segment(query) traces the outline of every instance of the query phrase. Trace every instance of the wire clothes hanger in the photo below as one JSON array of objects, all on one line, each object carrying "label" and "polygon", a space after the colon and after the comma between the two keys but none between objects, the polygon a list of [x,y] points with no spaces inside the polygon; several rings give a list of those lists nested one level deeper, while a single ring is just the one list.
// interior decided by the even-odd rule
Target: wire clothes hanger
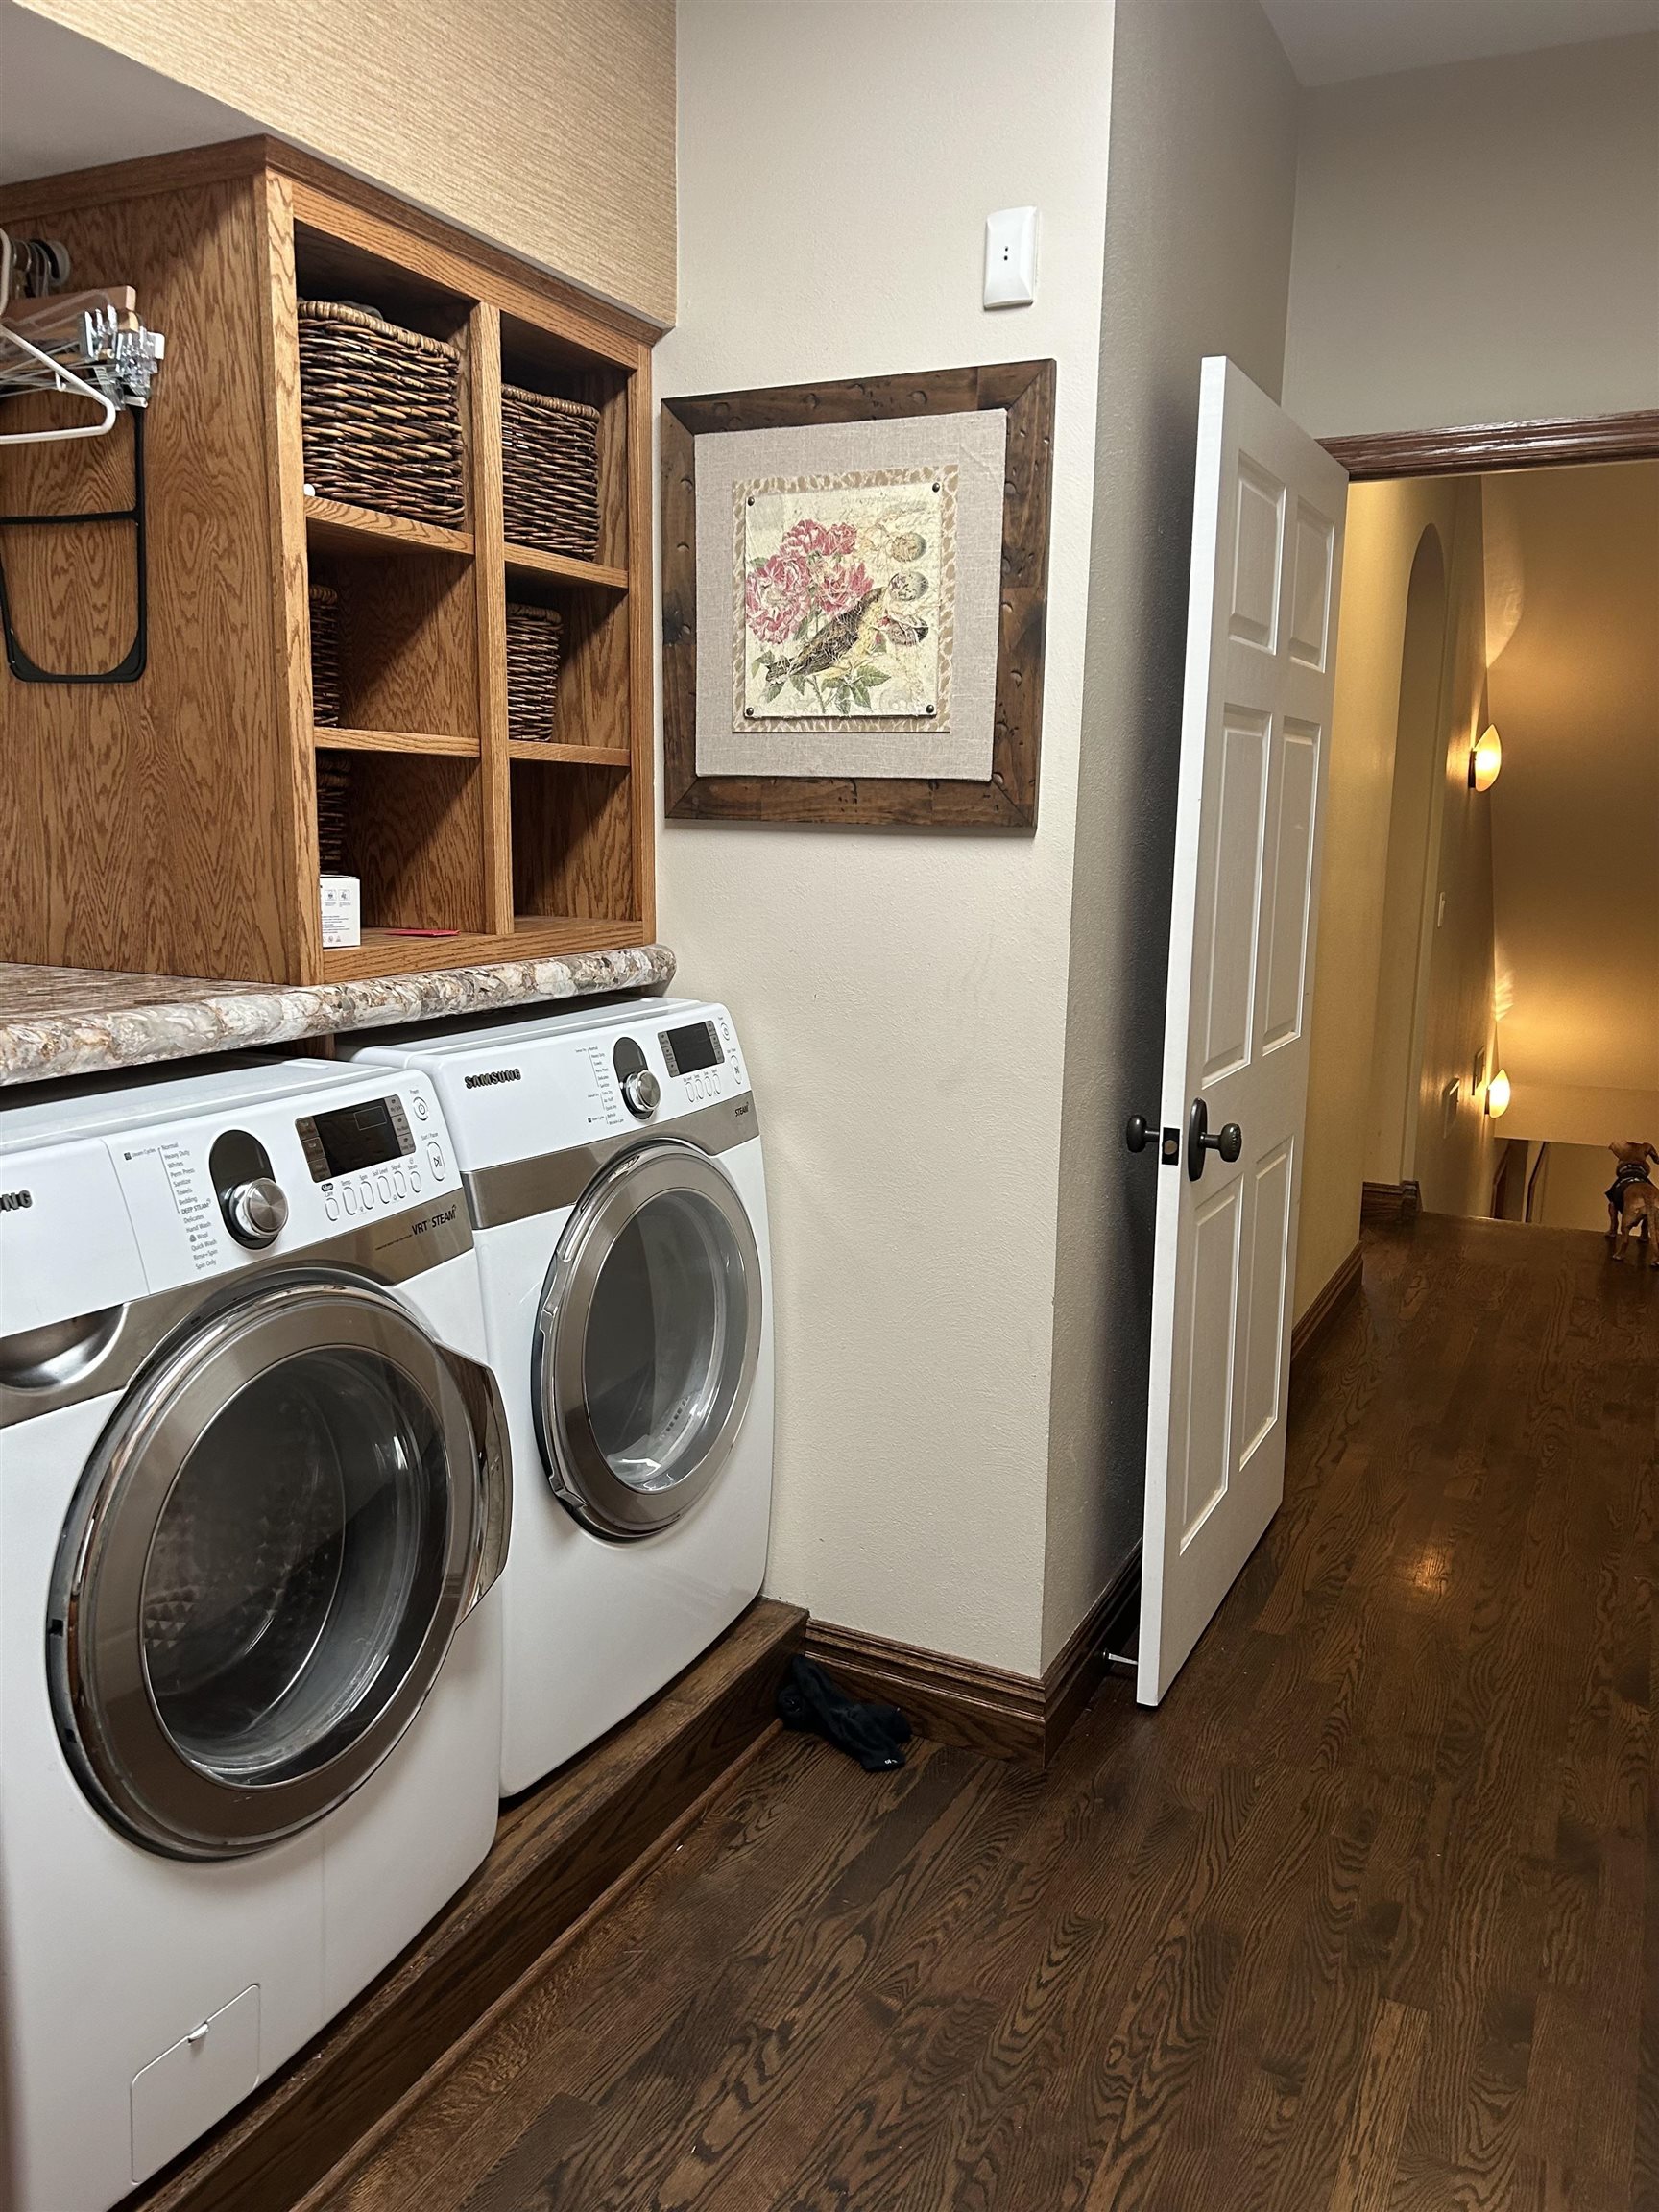
[{"label": "wire clothes hanger", "polygon": [[[0,432],[0,445],[35,444],[105,435],[112,426],[117,409],[113,398],[30,339],[0,319],[0,382],[8,394],[28,391],[52,391],[85,399],[99,410],[97,421],[21,432]],[[0,228],[0,318],[4,318],[10,304],[16,255],[9,233]]]},{"label": "wire clothes hanger", "polygon": [[[126,653],[108,670],[80,671],[49,669],[29,654],[16,633],[3,561],[0,565],[0,626],[8,669],[17,681],[46,685],[136,683],[148,663],[148,581],[144,425],[151,383],[164,352],[164,339],[137,322],[130,290],[118,305],[110,294],[80,294],[72,301],[40,300],[13,304],[11,294],[20,256],[10,236],[0,228],[0,398],[30,392],[50,392],[86,400],[98,411],[96,420],[21,432],[0,432],[0,446],[53,444],[107,435],[120,411],[132,413],[133,497],[130,507],[43,514],[0,514],[0,530],[72,527],[115,521],[133,527],[136,573],[134,636]],[[44,271],[42,293],[67,276],[67,256],[38,241],[23,241],[31,272]],[[31,336],[14,325],[26,319]]]}]

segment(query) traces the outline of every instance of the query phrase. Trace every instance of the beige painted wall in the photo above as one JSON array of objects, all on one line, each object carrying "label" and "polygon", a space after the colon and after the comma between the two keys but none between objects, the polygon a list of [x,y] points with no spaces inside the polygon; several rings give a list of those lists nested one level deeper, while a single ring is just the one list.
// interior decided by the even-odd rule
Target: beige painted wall
[{"label": "beige painted wall", "polygon": [[1605,1193],[1616,1171],[1616,1164],[1606,1147],[1590,1144],[1550,1142],[1539,1193],[1541,1205],[1534,1218],[1545,1226],[1597,1231],[1605,1234],[1609,1220]]},{"label": "beige painted wall", "polygon": [[1659,407],[1659,35],[1523,54],[1324,87],[1305,93],[1285,389],[1287,408],[1315,434]]},{"label": "beige painted wall", "polygon": [[1511,1106],[1503,1122],[1503,1134],[1542,1141],[1600,1146],[1617,1140],[1651,1142],[1659,1147],[1659,1090],[1534,1083],[1524,1080],[1514,1085]]},{"label": "beige painted wall", "polygon": [[1203,355],[1225,351],[1274,397],[1281,378],[1294,188],[1294,80],[1254,0],[1118,0],[1115,47],[1087,670],[1068,989],[1043,1651],[1049,1661],[1140,1541],[1143,1505],[1146,1371],[1155,1160],[1124,1153],[1121,1127],[1131,1111],[1158,1111],[1199,368]]},{"label": "beige painted wall", "polygon": [[[1409,1166],[1427,1211],[1487,1217],[1501,1126],[1485,1115],[1485,1079],[1494,1070],[1496,1046],[1492,815],[1488,796],[1468,789],[1467,763],[1471,743],[1486,720],[1480,582],[1477,538],[1472,578],[1466,568],[1464,589],[1476,599],[1476,610],[1458,630],[1455,644],[1453,710],[1446,747],[1437,875],[1438,919],[1433,927],[1423,1046],[1418,1072],[1418,1113]],[[1455,559],[1454,612],[1458,609],[1457,572],[1464,565]]]},{"label": "beige painted wall", "polygon": [[[1336,666],[1295,1302],[1302,1314],[1346,1259],[1358,1238],[1361,1183],[1414,1174],[1420,1135],[1410,1113],[1419,1052],[1427,1050],[1436,1071],[1461,1034],[1469,914],[1479,909],[1480,820],[1470,820],[1453,770],[1461,772],[1484,678],[1484,594],[1479,482],[1409,479],[1356,485],[1351,491]],[[1447,611],[1438,702],[1430,727],[1408,709],[1404,724],[1412,754],[1402,771],[1421,780],[1420,749],[1432,753],[1431,803],[1402,812],[1408,852],[1390,851],[1409,585],[1424,532],[1434,531],[1445,560]],[[1433,916],[1438,889],[1447,889],[1450,936],[1435,930],[1422,962],[1423,991],[1405,1053],[1376,1053],[1382,977],[1413,998],[1423,920]],[[1452,1157],[1468,1171],[1487,1138],[1481,1130],[1466,1143],[1468,1100]],[[1438,1136],[1429,1141],[1437,1190],[1454,1188]],[[1491,925],[1488,862],[1485,934],[1487,1024],[1490,1029]],[[1390,875],[1408,884],[1408,895],[1389,901]],[[1395,1148],[1390,1159],[1381,1147],[1388,1131]]]},{"label": "beige painted wall", "polygon": [[1491,707],[1504,743],[1504,768],[1492,793],[1503,1063],[1516,1083],[1659,1092],[1659,461],[1524,472],[1490,484],[1487,503],[1501,502],[1516,555],[1513,628],[1489,673]]},{"label": "beige painted wall", "polygon": [[[680,14],[682,323],[658,352],[659,390],[670,394],[1052,355],[1058,391],[1040,827],[1033,835],[844,832],[810,828],[666,824],[660,847],[661,931],[679,952],[683,986],[726,997],[745,1036],[765,1128],[777,1283],[778,1456],[770,1588],[830,1621],[1025,1671],[1040,1666],[1063,1063],[1104,235],[1111,17],[1108,8],[939,3],[879,6],[694,5]],[[991,315],[980,306],[984,216],[1025,203],[1041,207],[1039,302]],[[788,86],[788,101],[757,111],[757,85]]]},{"label": "beige painted wall", "polygon": [[676,305],[674,0],[266,0],[255,10],[229,9],[220,0],[22,0],[36,14],[82,34],[438,213],[662,325],[673,321]]},{"label": "beige painted wall", "polygon": [[1426,1014],[1446,721],[1450,598],[1450,555],[1455,529],[1455,488],[1421,486],[1422,494],[1444,512],[1444,520],[1424,530],[1412,564],[1400,658],[1399,707],[1392,759],[1391,786],[1382,810],[1388,849],[1379,944],[1368,955],[1378,961],[1368,1114],[1363,1135],[1365,1180],[1388,1186],[1405,1179],[1414,1115],[1413,1072],[1422,1046]]},{"label": "beige painted wall", "polygon": [[[1300,1316],[1350,1255],[1358,1236],[1361,1182],[1371,1173],[1371,1075],[1389,863],[1389,832],[1410,579],[1425,531],[1435,532],[1449,572],[1455,519],[1455,488],[1449,484],[1410,480],[1351,487],[1337,649],[1321,886],[1295,1302]],[[1414,856],[1420,877],[1427,872],[1427,820],[1422,854]],[[1396,874],[1410,873],[1396,854]]]}]

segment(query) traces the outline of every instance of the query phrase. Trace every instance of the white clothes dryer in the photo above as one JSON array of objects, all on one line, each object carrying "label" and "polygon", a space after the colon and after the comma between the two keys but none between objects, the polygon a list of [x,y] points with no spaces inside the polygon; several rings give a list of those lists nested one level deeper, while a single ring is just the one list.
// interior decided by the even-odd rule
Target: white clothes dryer
[{"label": "white clothes dryer", "polygon": [[494,1582],[510,1530],[511,1479],[500,1404],[488,1367],[471,1238],[452,1149],[432,1087],[419,1074],[264,1062],[73,1090],[29,1090],[0,1105],[0,2198],[12,2212],[100,2212],[179,2155],[303,2044],[414,1937],[488,1852],[495,1827],[501,1662]]},{"label": "white clothes dryer", "polygon": [[760,1591],[767,1558],[773,1463],[772,1296],[762,1151],[747,1069],[729,1012],[712,1002],[643,1000],[349,1043],[356,1062],[426,1071],[436,1086],[461,1159],[477,1250],[490,1352],[506,1404],[516,1479],[515,1545],[503,1580],[503,1795],[519,1792],[581,1751],[688,1667]]}]

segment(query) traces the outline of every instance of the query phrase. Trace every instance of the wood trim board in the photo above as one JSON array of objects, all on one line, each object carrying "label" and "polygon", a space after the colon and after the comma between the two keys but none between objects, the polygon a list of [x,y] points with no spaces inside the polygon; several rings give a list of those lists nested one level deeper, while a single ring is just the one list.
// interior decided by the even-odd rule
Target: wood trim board
[{"label": "wood trim board", "polygon": [[314,757],[306,738],[314,724],[307,592],[308,554],[300,419],[300,379],[292,194],[285,178],[267,170],[252,173],[250,188],[263,204],[264,281],[255,286],[263,367],[264,454],[267,478],[268,519],[274,554],[270,577],[276,718],[279,756],[287,764],[279,800],[278,835],[287,879],[280,890],[289,974],[320,974],[322,963],[322,915],[312,888],[320,870]]},{"label": "wood trim board", "polygon": [[1140,1543],[1045,1671],[1045,1725],[1043,1764],[1048,1763],[1112,1667],[1112,1655],[1133,1643],[1138,1628],[1142,1552]]},{"label": "wood trim board", "polygon": [[1659,409],[1587,418],[1562,418],[1433,429],[1367,433],[1326,438],[1323,446],[1358,481],[1659,457]]},{"label": "wood trim board", "polygon": [[1334,1323],[1348,1300],[1359,1290],[1362,1280],[1362,1248],[1358,1242],[1330,1278],[1293,1328],[1290,1346],[1290,1372],[1315,1349]]},{"label": "wood trim board", "polygon": [[535,301],[538,317],[548,304],[581,320],[581,343],[594,350],[611,350],[623,363],[637,345],[648,348],[662,334],[659,325],[608,301],[602,301],[515,254],[290,143],[262,133],[159,156],[151,156],[0,186],[0,224],[14,214],[46,215],[57,209],[83,208],[226,180],[270,169],[336,204],[357,210],[368,227],[387,226],[423,240],[439,260],[476,272],[486,271],[496,280],[490,297],[510,312],[524,312],[524,301]]},{"label": "wood trim board", "polygon": [[896,1704],[904,1711],[918,1734],[987,1755],[1046,1766],[1108,1671],[1107,1640],[1135,1598],[1140,1576],[1139,1547],[1040,1676],[1030,1676],[814,1620],[807,1622],[804,1648],[850,1693],[863,1699]]},{"label": "wood trim board", "polygon": [[761,1599],[753,1604],[708,1654],[643,1710],[550,1780],[502,1809],[493,1850],[470,1882],[375,1984],[224,2124],[155,2181],[125,2199],[117,2212],[283,2212],[341,2160],[524,1972],[773,1726],[776,1693],[784,1663],[799,1645],[805,1617],[800,1609]]},{"label": "wood trim board", "polygon": [[[1041,735],[1056,369],[1053,361],[1031,361],[663,400],[661,428],[664,810],[668,819],[796,822],[858,826],[1032,829],[1036,823]],[[694,445],[698,435],[968,412],[1005,408],[1008,418],[1002,562],[991,776],[987,782],[918,778],[699,776],[696,763],[696,517]]]},{"label": "wood trim board", "polygon": [[1397,1183],[1381,1183],[1367,1182],[1362,1184],[1360,1215],[1361,1223],[1396,1223],[1413,1220],[1421,1209],[1420,1187],[1413,1179]]},{"label": "wood trim board", "polygon": [[811,1620],[805,1629],[805,1649],[850,1694],[863,1700],[898,1705],[918,1734],[994,1757],[1043,1761],[1045,1698],[1042,1680],[889,1639]]}]

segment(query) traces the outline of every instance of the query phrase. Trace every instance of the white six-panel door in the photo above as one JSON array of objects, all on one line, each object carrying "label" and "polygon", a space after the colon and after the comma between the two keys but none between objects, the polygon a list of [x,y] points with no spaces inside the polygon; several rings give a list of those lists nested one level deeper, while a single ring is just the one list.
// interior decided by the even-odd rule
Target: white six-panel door
[{"label": "white six-panel door", "polygon": [[[1159,1702],[1277,1509],[1283,1493],[1286,1385],[1308,1070],[1321,824],[1325,792],[1347,480],[1344,470],[1223,357],[1203,362],[1161,1117],[1145,1517],[1137,1694],[1143,1704]],[[1220,1146],[1194,1143],[1194,1102]]]}]

